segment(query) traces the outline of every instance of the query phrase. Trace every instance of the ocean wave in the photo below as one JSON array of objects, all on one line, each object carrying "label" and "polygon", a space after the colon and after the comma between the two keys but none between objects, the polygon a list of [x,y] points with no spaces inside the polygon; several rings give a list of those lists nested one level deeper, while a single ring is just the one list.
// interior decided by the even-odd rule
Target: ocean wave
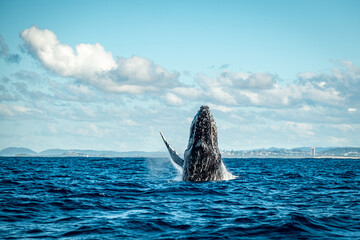
[{"label": "ocean wave", "polygon": [[195,183],[174,180],[178,174],[166,159],[117,158],[18,158],[1,158],[2,165],[0,187],[0,225],[0,237],[6,239],[59,238],[96,239],[170,239],[174,238],[193,239],[232,239],[236,238],[251,239],[353,239],[360,236],[360,205],[359,176],[354,169],[360,169],[360,161],[334,160],[304,160],[300,159],[288,161],[281,159],[224,159],[229,171],[238,177],[228,181],[219,181]]}]

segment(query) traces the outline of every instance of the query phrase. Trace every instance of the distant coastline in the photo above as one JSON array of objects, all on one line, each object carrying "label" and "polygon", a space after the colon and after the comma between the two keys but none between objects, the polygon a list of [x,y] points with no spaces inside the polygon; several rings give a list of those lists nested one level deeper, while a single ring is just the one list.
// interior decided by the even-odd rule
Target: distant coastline
[{"label": "distant coastline", "polygon": [[[304,147],[300,148],[295,148],[291,149],[281,148],[256,149],[252,150],[240,150],[236,151],[232,150],[221,150],[221,154],[223,158],[345,158],[360,159],[360,147],[344,147],[322,148],[317,148]],[[169,157],[167,152],[124,151],[125,152],[109,151],[85,150],[75,149],[50,149],[40,152],[36,152],[28,148],[16,147],[9,147],[0,151],[0,156],[15,157]],[[315,153],[315,149],[318,151]]]},{"label": "distant coastline", "polygon": [[264,149],[244,150],[238,151],[230,150],[232,151],[222,150],[222,157],[227,158],[360,158],[360,147],[307,147],[302,147],[300,148],[287,149],[285,148],[272,148]]}]

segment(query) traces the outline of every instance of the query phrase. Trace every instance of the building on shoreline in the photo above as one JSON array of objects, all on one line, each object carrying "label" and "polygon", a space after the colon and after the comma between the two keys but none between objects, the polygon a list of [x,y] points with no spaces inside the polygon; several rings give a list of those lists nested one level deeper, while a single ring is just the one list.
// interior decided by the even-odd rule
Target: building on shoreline
[{"label": "building on shoreline", "polygon": [[316,153],[315,152],[315,147],[310,147],[310,148],[309,152],[311,157],[315,157]]}]

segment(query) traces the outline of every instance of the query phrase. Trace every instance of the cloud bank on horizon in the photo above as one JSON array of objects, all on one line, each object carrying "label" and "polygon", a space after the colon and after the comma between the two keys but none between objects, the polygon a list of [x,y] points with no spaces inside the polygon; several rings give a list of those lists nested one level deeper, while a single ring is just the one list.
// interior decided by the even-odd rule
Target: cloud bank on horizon
[{"label": "cloud bank on horizon", "polygon": [[189,125],[199,106],[205,104],[209,105],[217,122],[219,134],[219,144],[222,149],[246,149],[266,147],[331,146],[359,146],[360,122],[360,67],[350,59],[332,60],[332,70],[298,72],[290,79],[283,78],[277,71],[251,71],[243,70],[233,62],[220,64],[207,72],[184,69],[172,69],[167,62],[153,61],[152,56],[143,56],[139,54],[113,54],[106,45],[100,42],[92,43],[85,41],[74,43],[62,41],[63,37],[49,28],[42,28],[34,25],[20,30],[20,54],[7,45],[6,38],[0,37],[0,60],[3,67],[0,77],[0,119],[1,129],[0,148],[15,146],[29,147],[37,151],[51,148],[88,149],[126,151],[131,150],[164,151],[158,131],[163,130],[176,149],[184,149],[188,137]]}]

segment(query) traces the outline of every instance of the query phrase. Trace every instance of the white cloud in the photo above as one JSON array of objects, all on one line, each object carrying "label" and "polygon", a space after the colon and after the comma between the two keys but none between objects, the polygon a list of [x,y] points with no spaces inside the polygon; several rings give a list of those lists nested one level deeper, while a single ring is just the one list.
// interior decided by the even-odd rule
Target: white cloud
[{"label": "white cloud", "polygon": [[39,110],[34,108],[28,107],[22,105],[16,104],[0,104],[0,116],[1,116],[5,118],[19,118],[32,115],[33,116],[37,115],[41,115],[43,113]]},{"label": "white cloud", "polygon": [[64,131],[68,133],[68,134],[75,135],[78,137],[93,137],[99,139],[107,136],[107,134],[111,134],[111,130],[109,128],[102,126],[100,126],[94,123],[86,123],[74,128],[70,128],[62,131]]},{"label": "white cloud", "polygon": [[145,92],[154,92],[158,90],[156,87],[152,86],[141,86],[133,84],[134,85],[126,84],[119,84],[113,81],[110,80],[105,82],[106,81],[101,82],[102,84],[98,87],[105,91],[109,92],[120,93],[138,94],[142,94]]},{"label": "white cloud", "polygon": [[347,131],[351,131],[354,130],[353,126],[349,124],[331,124],[333,125],[329,125],[333,128],[335,128],[345,132]]},{"label": "white cloud", "polygon": [[201,95],[204,100],[208,100],[212,101],[216,103],[229,105],[236,104],[237,104],[236,100],[231,91],[228,91],[229,89],[227,85],[230,83],[227,81],[223,81],[223,79],[217,79],[219,78],[213,79],[209,78],[203,74],[199,74],[197,83],[201,88]]},{"label": "white cloud", "polygon": [[61,76],[71,77],[92,85],[101,90],[107,92],[137,94],[142,94],[145,92],[155,92],[162,88],[170,88],[180,86],[178,81],[179,73],[175,72],[171,73],[164,68],[143,57],[135,56],[128,58],[119,58],[115,61],[111,52],[106,52],[103,46],[98,43],[94,44],[80,44],[76,45],[75,50],[70,46],[60,43],[57,37],[52,31],[45,29],[39,29],[35,26],[25,30],[21,33],[21,37],[25,41],[25,45],[34,56],[38,58],[45,67],[50,70]]},{"label": "white cloud", "polygon": [[289,131],[296,136],[303,137],[303,138],[310,137],[314,136],[313,127],[313,125],[308,123],[290,122],[286,122],[285,126],[285,130],[288,131]]},{"label": "white cloud", "polygon": [[166,100],[169,105],[178,106],[184,105],[183,104],[183,100],[179,97],[176,95],[172,93],[167,93],[166,96]]},{"label": "white cloud", "polygon": [[273,88],[276,81],[275,80],[275,76],[270,74],[262,73],[244,73],[240,72],[236,73],[229,71],[223,71],[219,74],[218,78],[222,80],[222,81],[226,81],[239,88],[241,88],[268,89]]},{"label": "white cloud", "polygon": [[281,108],[285,107],[290,108],[300,108],[305,105],[324,106],[330,106],[334,108],[351,108],[360,104],[360,96],[359,92],[360,86],[360,68],[355,66],[350,62],[345,62],[341,65],[346,69],[334,69],[331,74],[305,72],[307,73],[299,73],[297,81],[292,82],[285,85],[280,85],[276,83],[277,76],[270,74],[223,71],[214,78],[210,78],[201,74],[198,75],[197,86],[192,87],[198,91],[198,96],[197,100],[205,100],[213,104],[221,104],[231,106],[242,106],[246,107],[253,106],[264,108]]},{"label": "white cloud", "polygon": [[106,52],[102,46],[98,43],[94,44],[80,44],[76,45],[75,50],[69,46],[60,43],[55,34],[51,31],[46,29],[42,30],[34,26],[25,30],[21,34],[22,38],[31,52],[37,56],[45,67],[54,72],[62,76],[66,76],[81,79],[91,78],[97,73],[110,70],[116,68],[116,64],[110,52]]},{"label": "white cloud", "polygon": [[161,84],[168,85],[167,80],[172,79],[176,79],[178,74],[172,74],[162,67],[158,65],[156,65],[151,61],[145,58],[137,56],[133,56],[129,59],[123,58],[119,58],[117,61],[117,67],[116,72],[118,77],[122,80],[130,80],[136,82],[142,82],[146,83],[151,82],[155,79],[159,82],[160,81],[166,81]]},{"label": "white cloud", "polygon": [[338,137],[330,136],[326,141],[327,146],[348,146],[350,145],[351,147],[351,143],[348,138],[344,137]]},{"label": "white cloud", "polygon": [[321,76],[321,74],[310,72],[301,72],[303,73],[298,73],[297,76],[298,78],[303,79],[311,79]]},{"label": "white cloud", "polygon": [[134,56],[128,59],[122,58],[117,59],[117,67],[113,70],[102,74],[92,81],[94,84],[105,91],[119,93],[142,94],[146,92],[158,92],[160,89],[169,88],[180,86],[178,79],[179,73],[175,72],[171,73],[159,65],[154,64],[153,62],[145,58]]},{"label": "white cloud", "polygon": [[234,110],[233,108],[222,105],[210,104],[209,103],[209,107],[212,109],[222,112],[226,113],[231,112]]},{"label": "white cloud", "polygon": [[193,101],[199,99],[200,99],[203,94],[201,90],[196,88],[197,87],[176,87],[171,90],[176,94],[181,96],[187,100],[189,100]]}]

